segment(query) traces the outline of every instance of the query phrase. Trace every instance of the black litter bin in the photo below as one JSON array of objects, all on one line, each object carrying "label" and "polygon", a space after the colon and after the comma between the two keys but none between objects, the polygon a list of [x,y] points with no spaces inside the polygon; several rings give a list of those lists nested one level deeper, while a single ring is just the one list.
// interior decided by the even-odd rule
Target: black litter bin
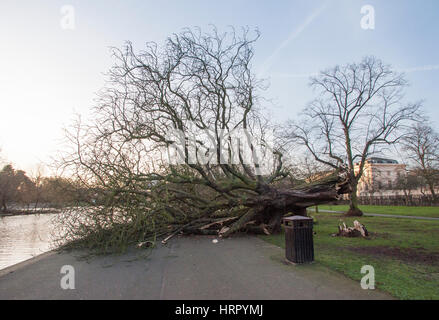
[{"label": "black litter bin", "polygon": [[283,219],[285,229],[286,249],[286,259],[291,262],[296,263],[311,263],[314,259],[313,234],[313,219],[308,217],[300,216],[291,216]]}]

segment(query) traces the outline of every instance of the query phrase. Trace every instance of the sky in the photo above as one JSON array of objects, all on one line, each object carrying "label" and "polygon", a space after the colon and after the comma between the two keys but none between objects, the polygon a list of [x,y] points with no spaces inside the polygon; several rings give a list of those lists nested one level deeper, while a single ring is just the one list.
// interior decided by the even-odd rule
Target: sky
[{"label": "sky", "polygon": [[[436,94],[439,88],[439,0],[410,1],[406,0],[307,0],[273,1],[248,0],[126,1],[101,0],[85,1],[1,0],[0,8],[0,157],[23,170],[32,171],[40,164],[50,163],[63,147],[64,128],[68,128],[78,113],[85,118],[90,117],[90,110],[93,106],[96,92],[104,86],[104,74],[112,64],[109,47],[121,47],[129,39],[139,51],[145,43],[151,41],[163,43],[170,34],[179,32],[186,27],[199,27],[206,31],[211,24],[224,31],[228,26],[256,28],[262,33],[255,46],[254,73],[267,80],[270,86],[263,96],[272,101],[270,113],[276,121],[294,119],[315,95],[309,85],[309,76],[335,65],[360,61],[365,55],[375,55],[398,70],[405,72],[410,85],[406,92],[407,101],[424,101],[424,110],[433,122],[434,127],[439,131],[439,105]],[[374,8],[374,29],[363,29],[361,22],[366,13],[361,11],[365,5]]]}]

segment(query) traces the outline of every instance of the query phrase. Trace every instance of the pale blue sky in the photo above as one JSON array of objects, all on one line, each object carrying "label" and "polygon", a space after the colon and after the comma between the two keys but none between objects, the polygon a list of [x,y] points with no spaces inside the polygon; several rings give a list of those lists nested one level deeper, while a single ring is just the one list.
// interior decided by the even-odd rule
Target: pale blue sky
[{"label": "pale blue sky", "polygon": [[[3,156],[21,168],[31,170],[39,162],[49,161],[49,156],[54,156],[63,136],[62,129],[70,123],[76,112],[86,115],[93,103],[94,93],[103,86],[103,74],[111,64],[108,47],[122,45],[125,40],[131,40],[137,49],[142,49],[142,43],[149,41],[163,42],[167,36],[186,27],[198,26],[204,29],[210,24],[216,25],[220,30],[228,26],[258,28],[262,35],[255,47],[256,53],[254,62],[255,72],[268,79],[271,85],[265,96],[276,103],[271,111],[275,120],[294,118],[314,95],[308,85],[308,75],[337,64],[358,61],[365,55],[375,55],[400,70],[407,70],[407,79],[412,83],[407,92],[408,101],[425,99],[425,109],[438,128],[439,111],[436,94],[439,87],[439,0],[410,1],[400,0],[346,0],[250,1],[244,0],[198,1],[96,1],[1,1],[0,5],[0,146]],[[61,14],[60,10],[63,5],[74,5],[76,29],[64,31],[60,26]],[[375,7],[375,30],[364,30],[360,27],[361,9],[365,4]]]}]

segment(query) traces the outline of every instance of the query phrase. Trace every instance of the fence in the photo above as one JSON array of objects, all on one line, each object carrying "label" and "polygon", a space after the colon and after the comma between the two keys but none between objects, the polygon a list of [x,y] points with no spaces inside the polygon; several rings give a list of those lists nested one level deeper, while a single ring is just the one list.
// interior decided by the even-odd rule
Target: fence
[{"label": "fence", "polygon": [[[439,200],[434,201],[431,197],[426,196],[422,196],[416,195],[417,196],[410,195],[406,196],[398,195],[389,196],[362,196],[358,197],[359,203],[361,205],[368,205],[391,206],[439,206]],[[337,203],[341,204],[349,204],[348,200],[343,200]]]}]

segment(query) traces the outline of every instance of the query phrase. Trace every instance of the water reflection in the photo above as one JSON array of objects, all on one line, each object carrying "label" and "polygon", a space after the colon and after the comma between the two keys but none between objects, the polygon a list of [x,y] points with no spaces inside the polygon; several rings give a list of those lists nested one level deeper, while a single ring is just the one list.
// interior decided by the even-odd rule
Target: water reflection
[{"label": "water reflection", "polygon": [[51,221],[55,214],[42,214],[40,215],[34,215],[12,216],[0,217],[0,269],[2,269],[36,256],[52,249],[51,238],[51,232],[53,225]]}]

